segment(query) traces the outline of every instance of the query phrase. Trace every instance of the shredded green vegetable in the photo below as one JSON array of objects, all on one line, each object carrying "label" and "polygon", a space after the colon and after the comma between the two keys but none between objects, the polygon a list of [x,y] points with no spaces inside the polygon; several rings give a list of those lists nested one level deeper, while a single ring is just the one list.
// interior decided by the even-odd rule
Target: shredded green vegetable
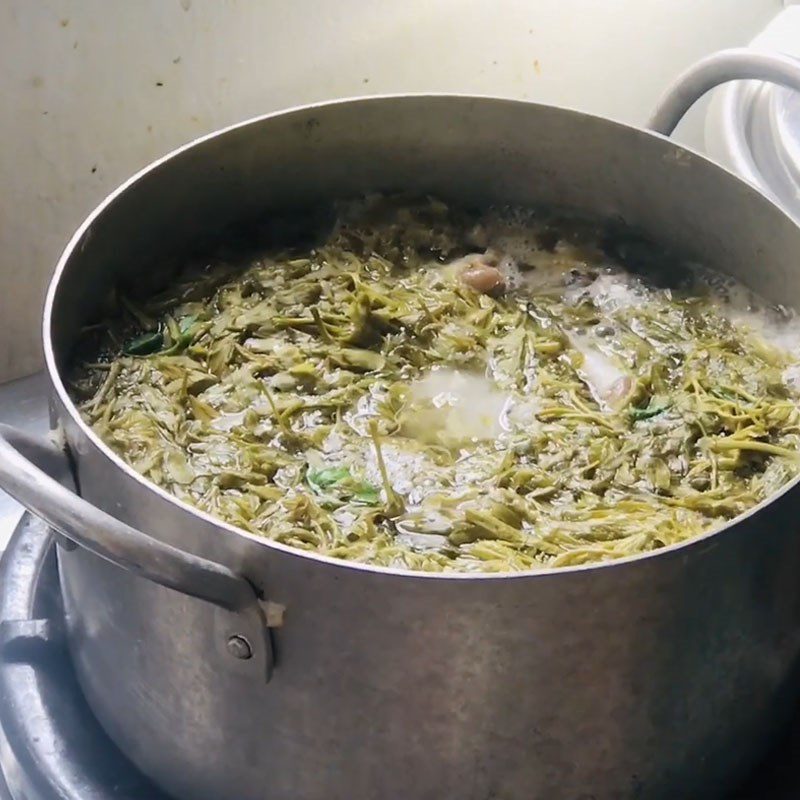
[{"label": "shredded green vegetable", "polygon": [[722,296],[738,288],[703,276],[669,287],[657,276],[673,273],[663,252],[609,240],[604,226],[575,217],[510,209],[468,214],[439,202],[376,197],[341,206],[337,224],[321,245],[263,252],[242,265],[219,260],[177,277],[166,289],[140,297],[114,295],[106,318],[87,329],[72,376],[72,389],[85,418],[103,440],[143,475],[181,499],[247,531],[302,549],[378,565],[433,571],[510,571],[593,563],[641,553],[686,540],[737,516],[773,493],[798,474],[800,423],[797,395],[788,374],[796,360],[730,311]]}]

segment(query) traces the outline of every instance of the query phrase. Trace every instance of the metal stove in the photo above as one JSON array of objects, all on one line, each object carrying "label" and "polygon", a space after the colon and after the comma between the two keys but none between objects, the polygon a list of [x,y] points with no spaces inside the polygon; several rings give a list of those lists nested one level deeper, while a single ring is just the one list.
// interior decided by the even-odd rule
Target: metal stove
[{"label": "metal stove", "polygon": [[46,525],[26,514],[18,525],[0,562],[0,741],[0,759],[12,800],[159,800],[167,798],[137,771],[107,738],[87,706],[78,685],[66,649],[54,541]]},{"label": "metal stove", "polygon": [[[56,562],[56,543],[48,528],[0,493],[0,552],[6,548],[0,560],[0,800],[170,800],[139,772],[113,744],[92,714],[79,687],[66,646],[65,627]],[[800,761],[800,708],[796,723],[765,764],[731,800],[795,800],[800,797],[800,771],[792,766]],[[0,386],[0,418],[33,433],[43,433],[49,428],[46,379],[41,375]],[[678,800],[702,800],[698,798],[674,798]]]}]

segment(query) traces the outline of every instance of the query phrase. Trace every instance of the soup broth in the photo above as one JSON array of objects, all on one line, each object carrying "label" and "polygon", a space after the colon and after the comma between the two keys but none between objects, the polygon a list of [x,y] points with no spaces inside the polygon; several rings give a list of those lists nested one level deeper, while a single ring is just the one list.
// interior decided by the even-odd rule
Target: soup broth
[{"label": "soup broth", "polygon": [[85,419],[103,441],[143,476],[187,503],[258,536],[324,555],[384,566],[431,571],[517,571],[595,563],[656,550],[718,527],[767,498],[797,475],[800,438],[795,317],[784,309],[768,307],[745,288],[598,222],[564,214],[505,208],[475,213],[451,208],[434,199],[372,197],[341,205],[335,226],[321,242],[291,249],[268,248],[246,259],[219,258],[176,275],[168,287],[143,297],[114,293],[103,320],[86,330],[71,377],[71,389]]}]

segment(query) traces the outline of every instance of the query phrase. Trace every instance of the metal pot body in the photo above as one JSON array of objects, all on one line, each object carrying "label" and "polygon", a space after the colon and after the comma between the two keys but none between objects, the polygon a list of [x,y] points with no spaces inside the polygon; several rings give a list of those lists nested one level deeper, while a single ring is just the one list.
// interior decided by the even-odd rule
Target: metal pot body
[{"label": "metal pot body", "polygon": [[210,604],[157,585],[79,548],[61,549],[58,557],[72,653],[87,700],[107,731],[134,763],[177,798],[257,800],[490,800],[672,800],[677,797],[719,798],[767,749],[798,694],[800,642],[800,490],[794,487],[720,532],[659,554],[610,565],[542,574],[444,577],[377,570],[308,556],[232,530],[179,504],[126,469],[79,421],[61,379],[79,327],[118,276],[156,268],[164,253],[185,251],[203,234],[234,220],[378,189],[405,189],[459,201],[560,205],[621,219],[742,280],[772,301],[800,305],[800,229],[776,207],[735,176],[660,136],[574,111],[489,98],[412,96],[344,101],[261,118],[201,140],[154,165],[112,196],[71,242],[52,288],[45,326],[56,416],[63,425],[83,497],[116,517],[168,544],[242,572],[279,614],[270,620],[274,670],[270,681],[226,650],[228,621]]}]

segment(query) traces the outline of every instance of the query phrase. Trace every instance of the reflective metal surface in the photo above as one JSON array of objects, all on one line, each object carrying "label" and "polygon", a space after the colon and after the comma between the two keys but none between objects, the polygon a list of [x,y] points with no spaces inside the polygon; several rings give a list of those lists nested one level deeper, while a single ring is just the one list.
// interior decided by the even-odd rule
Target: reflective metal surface
[{"label": "reflective metal surface", "polygon": [[[46,374],[42,372],[32,376],[0,385],[0,421],[13,426],[21,431],[35,435],[44,435],[49,429],[48,397],[49,385]],[[22,513],[23,507],[0,489],[0,553],[4,549],[5,545]]]},{"label": "reflective metal surface", "polygon": [[[50,428],[48,405],[48,393],[49,383],[45,373],[41,372],[34,375],[0,385],[0,421],[13,426],[17,429],[33,435],[44,435]],[[0,490],[0,554],[1,556],[12,534],[24,511],[23,507],[7,494]],[[0,772],[0,800],[10,800],[10,795],[1,769]],[[2,738],[2,725],[0,725],[0,738]]]},{"label": "reflective metal surface", "polygon": [[[45,524],[26,514],[16,528],[9,547],[0,559],[0,745],[0,768],[6,775],[13,800],[167,800],[115,748],[92,715],[80,693],[65,649],[64,618],[58,584],[53,536]],[[0,789],[0,798],[9,799]]]},{"label": "reflective metal surface", "polygon": [[[0,706],[0,766],[11,777],[12,800],[167,800],[166,796],[132,766],[110,742],[85,704],[60,636],[47,638],[47,631],[59,632],[63,623],[52,535],[44,524],[27,514],[16,529],[11,545],[0,561],[0,630],[4,629],[3,621],[12,620],[11,628],[41,626],[42,638],[9,658],[9,651],[0,652],[0,695],[5,700]],[[746,782],[725,800],[795,800],[800,794],[800,776],[794,766],[800,751],[800,717],[796,716],[788,735]],[[215,800],[229,800],[229,795],[221,795]]]},{"label": "reflective metal surface", "polygon": [[[256,679],[270,680],[274,663],[273,651],[265,614],[253,586],[245,578],[226,567],[179,549],[132,527],[77,496],[71,480],[70,462],[62,447],[44,437],[31,435],[0,422],[0,485],[65,538],[62,542],[70,551],[79,545],[110,563],[144,579],[203,601],[216,609],[216,628],[225,631],[228,653],[232,651],[231,642],[241,642],[231,655],[244,663],[237,664],[239,671]],[[247,645],[247,657],[241,655],[242,645]]]},{"label": "reflective metal surface", "polygon": [[303,554],[233,529],[188,508],[143,481],[88,432],[66,396],[60,375],[79,327],[116,278],[156,266],[165,253],[183,253],[202,235],[230,221],[291,206],[300,208],[370,189],[403,188],[459,201],[570,205],[628,222],[751,285],[770,300],[800,306],[800,229],[766,198],[721,168],[659,136],[577,112],[517,102],[467,97],[396,97],[334,103],[262,118],[202,140],[155,165],[117,192],[78,232],[61,262],[46,312],[45,345],[56,402],[84,497],[101,509],[160,540],[240,573],[285,614],[274,632],[276,671],[269,685],[237,672],[211,606],[122,570],[82,548],[59,551],[59,565],[71,652],[85,696],[109,734],[134,763],[175,797],[200,800],[234,796],[240,800],[385,798],[484,800],[722,797],[759,760],[790,715],[800,682],[800,538],[797,533],[800,493],[796,485],[719,533],[651,555],[602,566],[523,575],[436,576],[375,569]]}]

